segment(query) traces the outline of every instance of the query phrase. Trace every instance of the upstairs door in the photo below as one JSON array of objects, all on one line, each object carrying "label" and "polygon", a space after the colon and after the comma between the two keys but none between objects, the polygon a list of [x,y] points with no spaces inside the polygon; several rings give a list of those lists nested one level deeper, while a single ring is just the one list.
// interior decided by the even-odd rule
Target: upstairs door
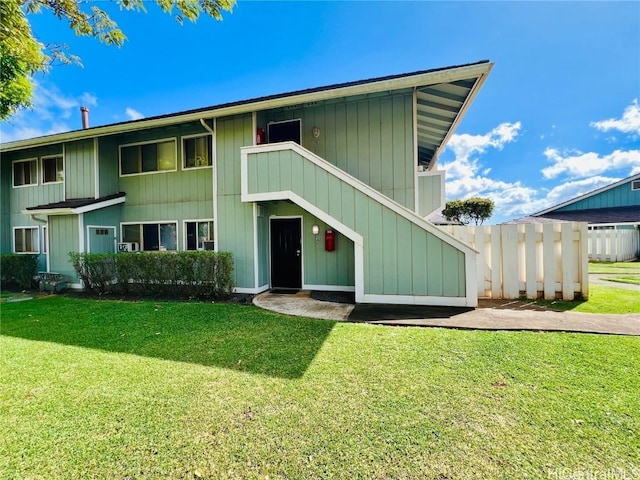
[{"label": "upstairs door", "polygon": [[108,227],[94,226],[87,226],[88,236],[88,240],[87,251],[90,253],[114,253],[116,250],[116,231],[115,227],[107,226]]},{"label": "upstairs door", "polygon": [[301,218],[273,218],[271,221],[271,232],[270,236],[271,252],[271,288],[285,288],[300,289],[302,285],[301,229]]}]

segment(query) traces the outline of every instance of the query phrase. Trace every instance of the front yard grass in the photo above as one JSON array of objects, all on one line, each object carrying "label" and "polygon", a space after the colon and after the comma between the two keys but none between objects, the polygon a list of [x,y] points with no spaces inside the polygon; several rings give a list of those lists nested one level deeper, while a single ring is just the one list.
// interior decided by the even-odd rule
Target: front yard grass
[{"label": "front yard grass", "polygon": [[589,273],[600,274],[636,274],[640,275],[640,260],[629,262],[589,262]]},{"label": "front yard grass", "polygon": [[580,300],[569,301],[559,300],[554,301],[536,300],[535,303],[546,306],[555,310],[570,310],[574,312],[589,313],[612,314],[625,314],[640,313],[640,293],[636,291],[618,288],[615,288],[613,282],[611,287],[603,285],[591,284],[589,288],[589,296],[588,301]]},{"label": "front yard grass", "polygon": [[479,479],[550,478],[583,472],[625,472],[627,479],[640,476],[640,338],[588,334],[472,331],[340,323],[285,316],[246,306],[223,304],[100,301],[54,296],[2,305],[0,335],[0,478],[133,478],[137,479],[230,478],[398,478]]}]

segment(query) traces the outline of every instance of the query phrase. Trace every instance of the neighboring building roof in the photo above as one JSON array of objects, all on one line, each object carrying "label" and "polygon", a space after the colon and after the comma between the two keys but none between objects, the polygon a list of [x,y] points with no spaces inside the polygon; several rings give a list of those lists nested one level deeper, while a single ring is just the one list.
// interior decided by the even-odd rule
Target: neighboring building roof
[{"label": "neighboring building roof", "polygon": [[0,151],[8,151],[86,138],[90,138],[117,133],[167,125],[171,123],[213,118],[335,98],[408,88],[413,88],[417,98],[416,125],[418,157],[420,163],[427,165],[436,157],[456,127],[493,66],[487,59],[479,62],[374,78],[307,89],[233,102],[175,113],[46,136],[0,144]]},{"label": "neighboring building roof", "polygon": [[619,186],[626,183],[630,183],[633,181],[640,179],[640,174],[636,174],[613,183],[597,189],[554,206],[538,212],[532,214],[532,216],[541,216],[577,202],[585,199],[602,193],[606,191]]},{"label": "neighboring building roof", "polygon": [[126,197],[124,191],[119,193],[97,198],[88,198],[70,199],[65,201],[52,203],[26,208],[22,213],[31,214],[40,214],[55,215],[76,214],[83,213],[103,208],[125,202]]},{"label": "neighboring building roof", "polygon": [[586,222],[590,224],[598,224],[602,225],[607,224],[640,224],[640,206],[630,206],[625,207],[616,207],[592,209],[552,212],[524,217],[506,222],[502,224],[541,223],[570,222]]}]

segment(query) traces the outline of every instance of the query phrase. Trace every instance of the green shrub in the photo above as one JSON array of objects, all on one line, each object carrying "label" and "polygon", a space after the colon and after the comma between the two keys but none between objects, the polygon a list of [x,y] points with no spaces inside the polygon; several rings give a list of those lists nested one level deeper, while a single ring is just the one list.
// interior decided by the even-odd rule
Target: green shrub
[{"label": "green shrub", "polygon": [[121,295],[209,298],[219,298],[229,295],[233,288],[233,262],[231,253],[221,252],[198,251],[169,253],[151,252],[103,254],[70,253],[72,264],[87,289],[100,294],[116,293]]},{"label": "green shrub", "polygon": [[34,278],[37,274],[38,262],[38,256],[27,254],[0,254],[0,288],[11,290],[21,290],[30,289],[35,286],[35,282]]}]

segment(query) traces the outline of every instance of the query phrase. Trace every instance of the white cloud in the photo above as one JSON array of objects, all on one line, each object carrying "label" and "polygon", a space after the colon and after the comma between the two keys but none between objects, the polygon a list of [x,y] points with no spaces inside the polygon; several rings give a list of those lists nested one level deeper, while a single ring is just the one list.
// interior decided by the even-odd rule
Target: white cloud
[{"label": "white cloud", "polygon": [[502,123],[484,135],[454,134],[446,147],[452,150],[455,155],[455,160],[442,165],[447,177],[446,190],[448,198],[468,198],[472,196],[483,196],[491,198],[496,204],[495,215],[521,215],[532,212],[532,203],[536,201],[537,190],[524,185],[519,181],[510,183],[490,178],[491,168],[483,166],[477,157],[492,148],[500,150],[507,144],[516,140],[521,128],[521,122]]},{"label": "white cloud", "polygon": [[56,86],[37,81],[34,85],[33,108],[19,112],[1,124],[1,142],[7,142],[64,132],[81,128],[81,115],[79,109],[80,105],[97,106],[97,97],[92,94],[85,92],[76,97],[61,92]]},{"label": "white cloud", "polygon": [[129,118],[131,120],[136,120],[144,118],[143,114],[130,107],[125,108],[125,113]]},{"label": "white cloud", "polygon": [[97,97],[90,93],[86,92],[82,94],[81,99],[82,106],[93,107],[97,106],[98,102],[97,101]]},{"label": "white cloud", "polygon": [[592,122],[589,125],[601,131],[617,130],[621,132],[630,134],[634,137],[640,135],[640,106],[637,99],[634,99],[632,103],[624,110],[622,117],[618,119],[612,118],[600,121]]},{"label": "white cloud", "polygon": [[554,148],[548,147],[543,153],[552,164],[551,166],[543,168],[542,173],[546,179],[551,179],[563,174],[573,178],[584,178],[599,175],[609,170],[618,170],[626,168],[634,169],[640,166],[640,150],[628,150],[630,151],[617,150],[607,155],[601,156],[600,154],[592,152],[583,153],[578,151],[570,152],[562,152]]}]

